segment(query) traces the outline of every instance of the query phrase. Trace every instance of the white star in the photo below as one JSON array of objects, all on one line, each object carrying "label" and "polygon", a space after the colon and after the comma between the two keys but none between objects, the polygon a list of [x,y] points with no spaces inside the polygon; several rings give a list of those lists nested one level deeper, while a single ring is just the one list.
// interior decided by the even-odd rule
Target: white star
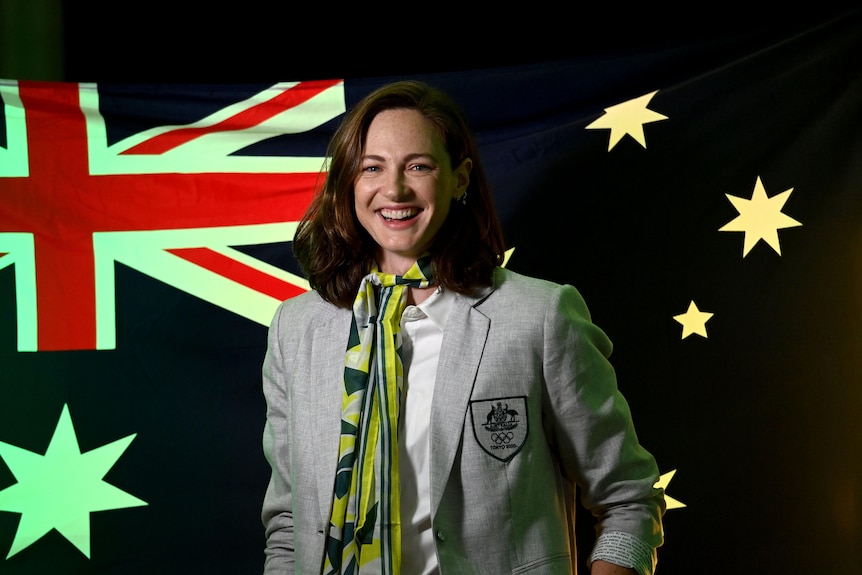
[{"label": "white star", "polygon": [[6,559],[34,543],[54,528],[89,558],[90,554],[90,512],[147,505],[147,503],[105,482],[103,478],[123,453],[136,435],[132,435],[84,453],[80,451],[68,407],[65,405],[45,455],[40,455],[0,441],[0,455],[18,482],[0,492],[0,511],[18,512],[22,514],[14,540]]}]

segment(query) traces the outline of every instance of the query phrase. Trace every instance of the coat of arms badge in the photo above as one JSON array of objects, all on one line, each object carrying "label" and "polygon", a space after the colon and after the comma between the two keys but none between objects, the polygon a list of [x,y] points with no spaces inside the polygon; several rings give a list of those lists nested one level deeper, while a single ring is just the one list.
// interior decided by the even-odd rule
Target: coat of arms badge
[{"label": "coat of arms badge", "polygon": [[527,405],[525,396],[518,396],[485,400],[471,401],[470,406],[474,436],[481,447],[490,455],[501,461],[508,461],[523,447],[528,433]]}]

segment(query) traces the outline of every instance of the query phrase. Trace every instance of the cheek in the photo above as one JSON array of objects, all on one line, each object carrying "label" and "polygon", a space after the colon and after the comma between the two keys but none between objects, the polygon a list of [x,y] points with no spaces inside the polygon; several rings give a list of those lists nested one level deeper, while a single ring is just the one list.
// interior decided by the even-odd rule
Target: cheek
[{"label": "cheek", "polygon": [[448,214],[455,194],[454,188],[448,186],[437,191],[435,199],[436,210],[444,214]]},{"label": "cheek", "polygon": [[435,233],[441,227],[448,216],[451,205],[451,199],[448,195],[437,198],[434,217],[435,223]]},{"label": "cheek", "polygon": [[367,206],[370,198],[370,194],[363,192],[362,186],[354,187],[353,198],[353,202],[354,208],[358,211]]}]

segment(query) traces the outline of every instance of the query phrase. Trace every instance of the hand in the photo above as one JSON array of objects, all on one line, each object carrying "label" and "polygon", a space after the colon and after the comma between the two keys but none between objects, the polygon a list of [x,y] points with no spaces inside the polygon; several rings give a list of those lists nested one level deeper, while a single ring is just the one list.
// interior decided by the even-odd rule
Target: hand
[{"label": "hand", "polygon": [[592,563],[590,571],[591,575],[638,575],[636,570],[609,563],[601,560],[597,560]]}]

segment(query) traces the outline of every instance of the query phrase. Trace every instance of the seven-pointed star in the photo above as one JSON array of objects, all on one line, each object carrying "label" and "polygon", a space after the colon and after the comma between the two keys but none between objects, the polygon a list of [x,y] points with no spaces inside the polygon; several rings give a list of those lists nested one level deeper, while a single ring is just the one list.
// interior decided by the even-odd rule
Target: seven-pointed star
[{"label": "seven-pointed star", "polygon": [[608,152],[619,142],[624,135],[629,134],[646,149],[646,143],[643,128],[644,124],[666,119],[668,117],[646,108],[650,101],[659,91],[655,91],[643,96],[606,108],[604,114],[585,127],[589,129],[611,129]]},{"label": "seven-pointed star", "polygon": [[665,490],[665,495],[666,509],[671,510],[669,509],[683,508],[687,506],[685,504],[667,495],[666,490],[677,470],[673,470],[661,475],[659,479],[654,485],[655,488],[660,488]]},{"label": "seven-pointed star", "polygon": [[681,339],[684,339],[693,333],[700,335],[705,338],[707,338],[705,323],[715,314],[707,312],[703,312],[698,309],[693,299],[689,305],[688,310],[684,313],[672,317],[683,326]]},{"label": "seven-pointed star", "polygon": [[743,256],[744,258],[757,242],[762,239],[774,249],[779,256],[781,253],[777,230],[802,225],[801,223],[781,212],[784,205],[794,188],[789,189],[772,197],[767,196],[759,175],[756,180],[754,191],[750,200],[725,194],[736,209],[739,215],[719,229],[719,231],[741,231],[745,233],[744,239]]},{"label": "seven-pointed star", "polygon": [[6,463],[18,482],[0,492],[0,511],[22,513],[15,538],[6,559],[34,543],[54,528],[78,548],[85,556],[90,557],[90,512],[147,505],[147,503],[109,484],[102,479],[123,453],[134,438],[134,434],[84,453],[80,451],[68,407],[64,406],[60,419],[44,456],[0,441],[0,456]]}]

